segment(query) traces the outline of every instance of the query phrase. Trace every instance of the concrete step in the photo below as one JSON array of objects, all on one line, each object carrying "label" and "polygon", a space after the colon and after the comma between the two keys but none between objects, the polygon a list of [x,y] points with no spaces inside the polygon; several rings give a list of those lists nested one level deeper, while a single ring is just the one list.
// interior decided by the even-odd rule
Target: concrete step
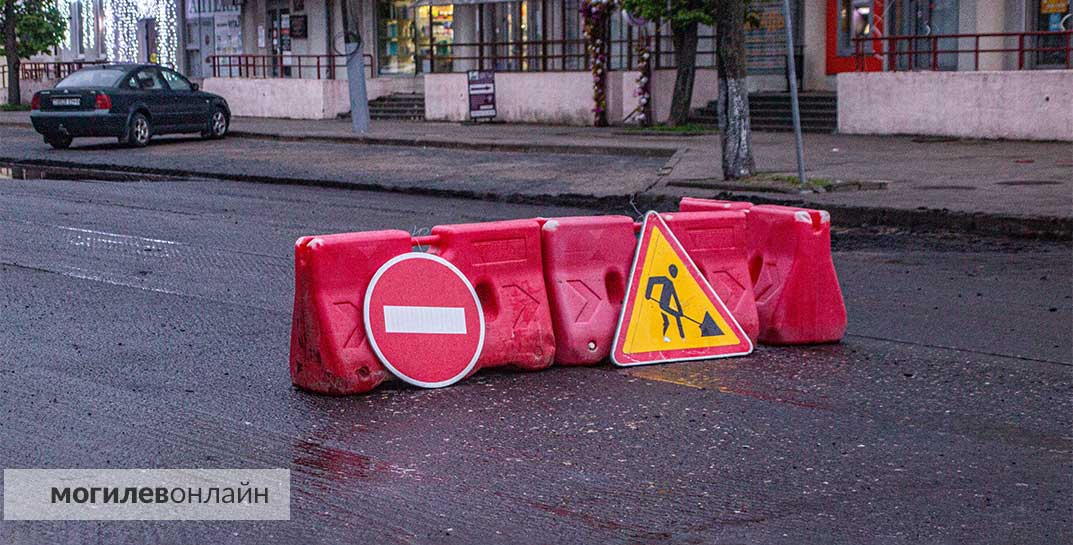
[{"label": "concrete step", "polygon": [[396,94],[384,96],[369,102],[371,119],[394,120],[424,120],[425,103],[424,94],[413,94]]}]

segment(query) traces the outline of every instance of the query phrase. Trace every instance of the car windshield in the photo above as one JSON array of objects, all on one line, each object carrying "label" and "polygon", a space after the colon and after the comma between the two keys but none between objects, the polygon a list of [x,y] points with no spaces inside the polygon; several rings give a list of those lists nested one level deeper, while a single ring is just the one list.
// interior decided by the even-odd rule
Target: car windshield
[{"label": "car windshield", "polygon": [[87,87],[112,87],[125,74],[125,70],[115,69],[84,69],[68,76],[55,86],[58,88]]}]

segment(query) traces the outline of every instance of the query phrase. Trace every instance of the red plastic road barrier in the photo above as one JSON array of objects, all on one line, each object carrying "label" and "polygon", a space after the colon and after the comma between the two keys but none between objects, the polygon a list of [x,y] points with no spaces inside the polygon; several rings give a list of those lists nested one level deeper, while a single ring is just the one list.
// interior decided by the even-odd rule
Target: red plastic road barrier
[{"label": "red plastic road barrier", "polygon": [[[808,344],[838,341],[843,337],[847,322],[845,306],[831,256],[830,243],[830,216],[826,211],[771,205],[759,205],[748,208],[747,219],[749,247],[749,265],[760,323],[760,341],[770,344]],[[721,209],[726,201],[713,201],[708,204],[702,199],[682,199],[681,207],[688,210]]]},{"label": "red plastic road barrier", "polygon": [[612,346],[615,328],[621,310],[631,263],[637,242],[632,218],[623,216],[556,217],[545,221],[541,231],[544,263],[544,275],[550,300],[556,347],[555,362],[561,365],[593,365],[607,358]]},{"label": "red plastic road barrier", "polygon": [[705,211],[728,210],[746,210],[752,207],[752,203],[745,201],[731,201],[683,197],[680,202],[679,210],[682,212]]},{"label": "red plastic road barrier", "polygon": [[743,208],[728,207],[717,211],[684,212],[661,215],[700,271],[706,278],[747,336],[755,343],[760,332],[758,312],[748,265],[747,215]]},{"label": "red plastic road barrier", "polygon": [[368,343],[362,316],[363,298],[369,283],[377,269],[392,257],[411,251],[411,236],[406,231],[376,231],[309,237],[303,237],[295,243],[295,295],[292,322],[290,365],[292,382],[300,388],[326,394],[341,395],[369,392],[389,376]]},{"label": "red plastic road barrier", "polygon": [[[546,219],[542,231],[545,280],[550,298],[556,345],[556,363],[563,365],[593,365],[608,357],[622,305],[629,273],[637,242],[635,231],[639,225],[626,216],[597,216]],[[721,210],[717,212],[676,213],[661,215],[748,336],[755,341],[760,330],[748,268],[745,230],[747,217],[741,210]]]},{"label": "red plastic road barrier", "polygon": [[474,287],[484,311],[486,328],[483,351],[475,368],[499,367],[509,365],[528,370],[542,369],[551,365],[555,355],[555,343],[541,258],[540,225],[537,220],[511,220],[485,223],[437,226],[432,229],[432,236],[419,238],[418,243],[428,243],[430,253],[441,256],[456,266]]}]

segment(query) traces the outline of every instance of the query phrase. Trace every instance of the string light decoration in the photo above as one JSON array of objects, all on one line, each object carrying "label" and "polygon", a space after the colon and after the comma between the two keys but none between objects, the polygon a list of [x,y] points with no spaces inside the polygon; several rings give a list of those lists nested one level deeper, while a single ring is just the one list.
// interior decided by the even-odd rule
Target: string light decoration
[{"label": "string light decoration", "polygon": [[[148,59],[173,68],[177,62],[179,33],[178,24],[178,0],[57,0],[58,9],[69,21],[72,16],[72,7],[77,3],[81,8],[81,46],[88,51],[97,46],[97,17],[101,20],[100,30],[104,53],[109,60],[116,62],[139,62],[138,20],[151,19],[155,21],[156,41],[156,50],[147,52]],[[78,45],[69,25],[65,40],[72,50]]]},{"label": "string light decoration", "polygon": [[67,0],[56,0],[56,5],[60,14],[67,23],[66,27],[64,31],[62,44],[63,44],[68,48],[73,49],[75,45],[72,39],[71,26],[71,16],[70,5]]},{"label": "string light decoration", "polygon": [[96,15],[93,0],[80,0],[81,28],[81,44],[84,51],[92,50],[96,44]]},{"label": "string light decoration", "polygon": [[138,60],[139,48],[137,34],[137,22],[139,15],[139,9],[137,0],[111,0],[113,13],[112,18],[113,31],[112,44],[108,53],[110,59],[119,62],[134,62]]},{"label": "string light decoration", "polygon": [[114,15],[112,7],[112,0],[100,0],[102,43],[102,51],[105,57],[111,59],[115,58],[114,51],[115,46],[114,25],[113,19]]}]

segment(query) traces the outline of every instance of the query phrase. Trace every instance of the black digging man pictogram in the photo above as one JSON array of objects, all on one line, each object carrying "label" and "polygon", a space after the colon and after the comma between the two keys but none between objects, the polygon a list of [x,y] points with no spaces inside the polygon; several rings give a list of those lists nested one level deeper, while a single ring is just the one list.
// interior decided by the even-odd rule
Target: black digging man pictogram
[{"label": "black digging man pictogram", "polygon": [[[667,332],[670,322],[669,316],[673,316],[681,339],[686,339],[682,321],[684,314],[679,298],[672,279],[677,277],[678,270],[676,265],[670,264],[668,270],[670,277],[664,276],[653,276],[649,278],[646,289],[645,299],[656,301],[652,297],[652,292],[657,285],[661,287],[658,303],[662,316],[663,323],[662,332],[664,342],[670,342]],[[674,307],[670,306],[673,302]]]}]

